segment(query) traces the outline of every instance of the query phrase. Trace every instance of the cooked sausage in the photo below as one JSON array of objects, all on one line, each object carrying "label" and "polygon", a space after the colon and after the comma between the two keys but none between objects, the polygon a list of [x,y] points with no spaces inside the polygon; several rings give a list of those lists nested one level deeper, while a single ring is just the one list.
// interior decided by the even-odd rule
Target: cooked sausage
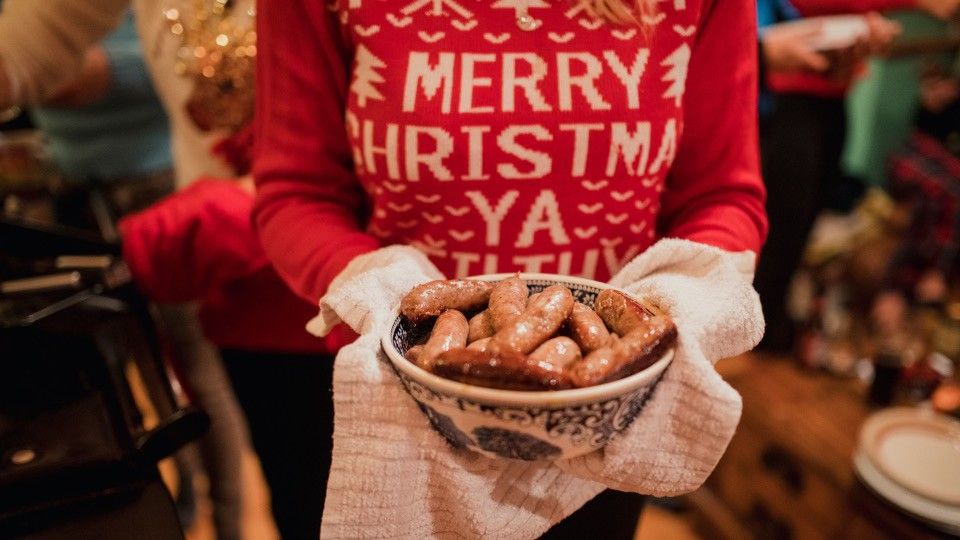
[{"label": "cooked sausage", "polygon": [[481,339],[491,337],[495,332],[492,322],[489,310],[483,310],[472,317],[469,321],[469,325],[468,344]]},{"label": "cooked sausage", "polygon": [[423,345],[414,345],[408,349],[405,355],[404,355],[406,359],[415,364],[418,364],[418,360],[423,351]]},{"label": "cooked sausage", "polygon": [[640,328],[607,346],[596,350],[587,355],[583,360],[572,365],[568,372],[574,385],[578,387],[593,386],[630,376],[652,365],[672,346],[676,338],[676,328],[671,324],[666,324],[661,320],[657,320],[646,330]]},{"label": "cooked sausage", "polygon": [[624,336],[650,319],[657,317],[665,317],[661,311],[653,306],[641,304],[623,293],[612,289],[606,289],[597,296],[594,308],[597,313],[610,329],[619,335]]},{"label": "cooked sausage", "polygon": [[567,318],[572,310],[575,302],[571,293],[565,286],[557,284],[546,288],[535,301],[530,304],[514,322],[499,330],[493,337],[488,347],[494,354],[505,354],[511,352],[527,354],[554,335]]},{"label": "cooked sausage", "polygon": [[465,316],[457,310],[446,310],[438,317],[430,336],[425,344],[417,360],[417,365],[430,371],[437,356],[446,351],[456,348],[462,348],[466,346],[469,326]]},{"label": "cooked sausage", "polygon": [[584,353],[589,353],[607,344],[610,338],[610,333],[599,315],[595,311],[584,304],[576,302],[567,321],[567,327],[572,338]]},{"label": "cooked sausage", "polygon": [[573,387],[568,374],[551,363],[541,362],[521,354],[510,352],[502,354],[494,354],[489,350],[483,351],[468,349],[453,349],[440,354],[436,359],[433,366],[433,372],[442,377],[478,386],[514,390],[531,390],[535,391],[567,389]]},{"label": "cooked sausage", "polygon": [[403,316],[413,322],[419,322],[431,317],[437,316],[449,309],[453,310],[470,311],[481,307],[488,302],[493,285],[487,282],[475,280],[436,280],[418,286],[413,289],[402,299],[400,309]]},{"label": "cooked sausage", "polygon": [[611,339],[607,345],[591,352],[581,361],[571,366],[569,374],[574,385],[578,387],[590,386],[616,380],[636,373],[656,362],[676,342],[676,328],[671,320],[656,307],[642,304],[617,291],[605,290],[597,299],[597,311],[606,324],[614,331],[622,334],[619,339]]},{"label": "cooked sausage", "polygon": [[481,351],[485,351],[490,340],[489,336],[472,342],[467,345],[467,349]]},{"label": "cooked sausage", "polygon": [[514,321],[524,310],[529,292],[526,284],[517,274],[495,284],[490,294],[488,311],[494,329],[498,330],[505,327]]},{"label": "cooked sausage", "polygon": [[561,336],[547,340],[530,354],[530,358],[542,363],[547,363],[552,365],[561,370],[574,363],[582,359],[582,355],[581,350],[575,342],[570,338]]}]

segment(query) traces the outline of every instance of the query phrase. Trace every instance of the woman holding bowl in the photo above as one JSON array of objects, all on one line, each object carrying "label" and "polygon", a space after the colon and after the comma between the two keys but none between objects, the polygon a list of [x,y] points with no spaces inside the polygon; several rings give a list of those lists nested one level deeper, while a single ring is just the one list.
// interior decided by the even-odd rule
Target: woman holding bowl
[{"label": "woman holding bowl", "polygon": [[[748,0],[673,0],[668,2],[611,0],[417,0],[390,2],[343,0],[333,6],[317,2],[263,2],[258,8],[256,202],[254,214],[264,247],[281,276],[302,296],[316,303],[350,262],[359,257],[375,260],[380,248],[399,244],[417,247],[448,278],[500,272],[547,272],[605,281],[661,238],[681,238],[735,252],[759,252],[767,227],[757,148],[757,68],[755,4]],[[589,509],[594,527],[609,522],[628,523],[631,535],[640,504],[604,504],[606,493]]]}]

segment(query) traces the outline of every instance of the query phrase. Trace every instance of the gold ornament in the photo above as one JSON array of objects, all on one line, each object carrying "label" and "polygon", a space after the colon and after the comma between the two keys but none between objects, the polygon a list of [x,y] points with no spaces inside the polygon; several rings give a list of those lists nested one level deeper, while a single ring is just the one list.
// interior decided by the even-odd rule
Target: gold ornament
[{"label": "gold ornament", "polygon": [[163,10],[163,17],[171,34],[178,39],[180,44],[174,68],[176,75],[193,78],[194,88],[186,106],[187,113],[200,130],[225,129],[235,133],[252,119],[254,107],[254,77],[256,50],[256,33],[254,29],[255,9],[251,7],[245,11],[233,9],[234,0],[193,0],[189,10],[173,7]]}]

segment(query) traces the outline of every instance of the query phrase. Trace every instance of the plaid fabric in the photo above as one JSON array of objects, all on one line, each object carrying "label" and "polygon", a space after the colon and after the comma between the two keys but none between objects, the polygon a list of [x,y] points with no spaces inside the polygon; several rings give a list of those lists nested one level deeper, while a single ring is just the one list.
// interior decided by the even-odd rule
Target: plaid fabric
[{"label": "plaid fabric", "polygon": [[910,225],[902,245],[891,262],[887,272],[886,286],[902,290],[909,295],[922,274],[933,269],[940,270],[945,276],[954,277],[958,272],[958,253],[960,249],[960,161],[943,147],[939,141],[928,136],[916,133],[903,149],[893,154],[890,160],[890,192],[898,200],[910,203],[913,209]]}]

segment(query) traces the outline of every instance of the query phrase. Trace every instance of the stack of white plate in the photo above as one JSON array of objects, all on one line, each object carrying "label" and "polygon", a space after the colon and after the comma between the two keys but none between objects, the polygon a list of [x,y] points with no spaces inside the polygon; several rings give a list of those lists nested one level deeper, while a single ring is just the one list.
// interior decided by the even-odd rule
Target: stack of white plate
[{"label": "stack of white plate", "polygon": [[871,415],[860,429],[858,450],[854,458],[855,471],[864,484],[880,496],[910,515],[936,528],[955,534],[960,534],[960,422],[929,410],[906,408],[890,408]]}]

